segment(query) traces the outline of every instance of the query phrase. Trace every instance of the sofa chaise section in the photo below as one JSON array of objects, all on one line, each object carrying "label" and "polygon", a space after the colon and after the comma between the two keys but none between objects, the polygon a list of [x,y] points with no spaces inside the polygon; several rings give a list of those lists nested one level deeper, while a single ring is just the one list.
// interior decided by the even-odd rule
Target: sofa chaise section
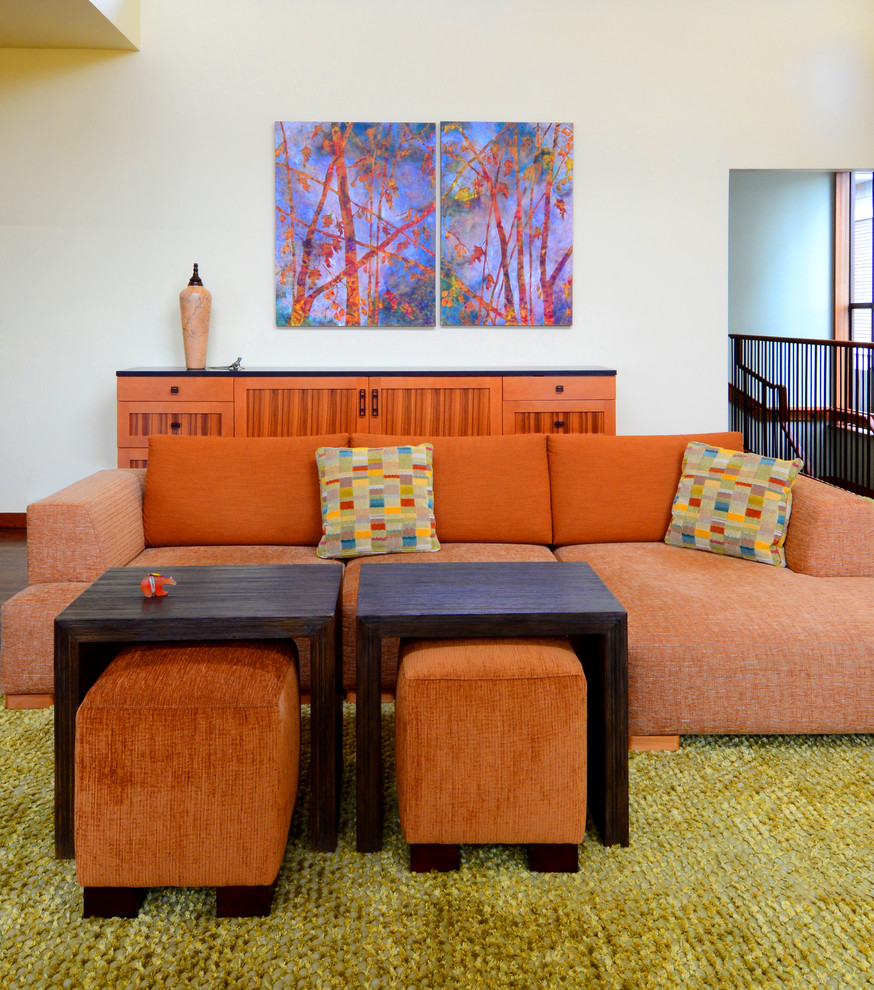
[{"label": "sofa chaise section", "polygon": [[[632,736],[729,733],[874,732],[874,502],[806,477],[796,479],[785,545],[786,568],[667,545],[663,541],[687,437],[617,437],[610,456],[596,438],[556,437],[549,444],[557,559],[588,562],[628,610],[629,732]],[[703,438],[737,448],[740,444],[730,436]]]},{"label": "sofa chaise section", "polygon": [[868,577],[818,578],[783,568],[653,543],[624,543],[557,548],[559,560],[588,562],[628,609],[629,665],[629,734],[636,735],[874,732],[874,580]]}]

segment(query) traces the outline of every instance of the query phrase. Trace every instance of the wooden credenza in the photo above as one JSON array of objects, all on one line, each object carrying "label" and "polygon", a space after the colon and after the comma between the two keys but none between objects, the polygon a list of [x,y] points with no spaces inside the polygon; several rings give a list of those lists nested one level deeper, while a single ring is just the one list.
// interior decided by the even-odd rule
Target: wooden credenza
[{"label": "wooden credenza", "polygon": [[186,371],[182,369],[134,368],[117,372],[118,460],[119,467],[145,467],[150,434],[258,437],[291,436],[342,432],[426,436],[531,433],[615,433],[616,371],[603,368],[551,369],[519,371],[332,371],[265,369]]}]

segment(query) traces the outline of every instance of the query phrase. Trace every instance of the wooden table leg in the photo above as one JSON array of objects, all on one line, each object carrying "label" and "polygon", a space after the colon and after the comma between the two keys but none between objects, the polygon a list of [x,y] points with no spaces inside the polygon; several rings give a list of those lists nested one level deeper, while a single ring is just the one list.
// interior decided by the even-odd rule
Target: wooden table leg
[{"label": "wooden table leg", "polygon": [[311,848],[318,851],[332,851],[336,850],[339,822],[339,778],[338,761],[342,761],[342,750],[338,747],[340,710],[335,643],[334,619],[311,639],[311,805],[310,812],[311,834]]},{"label": "wooden table leg", "polygon": [[627,663],[627,624],[625,617],[601,638],[602,665],[604,689],[603,704],[605,715],[605,737],[604,818],[603,831],[605,845],[629,846],[629,797]]},{"label": "wooden table leg", "polygon": [[55,803],[54,807],[55,843],[55,858],[60,859],[74,858],[74,797],[75,775],[75,725],[78,706],[79,666],[79,644],[56,625],[55,630],[55,672],[54,676],[55,696],[54,722],[55,728]]},{"label": "wooden table leg", "polygon": [[582,663],[587,680],[588,768],[588,801],[592,816],[605,844],[629,846],[629,834],[627,656],[627,624],[624,618],[608,631],[598,636],[573,636],[573,645]]},{"label": "wooden table leg", "polygon": [[380,675],[381,636],[358,620],[356,648],[357,675],[356,690],[357,832],[357,849],[361,852],[374,852],[382,849],[383,806],[382,789]]}]

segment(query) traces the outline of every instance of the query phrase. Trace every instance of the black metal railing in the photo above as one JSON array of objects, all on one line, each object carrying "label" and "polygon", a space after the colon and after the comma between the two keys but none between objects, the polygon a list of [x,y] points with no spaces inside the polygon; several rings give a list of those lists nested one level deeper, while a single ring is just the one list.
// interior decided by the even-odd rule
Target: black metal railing
[{"label": "black metal railing", "polygon": [[780,458],[802,458],[806,473],[852,491],[874,496],[874,344],[867,343],[729,334],[729,428],[743,432],[745,449]]}]

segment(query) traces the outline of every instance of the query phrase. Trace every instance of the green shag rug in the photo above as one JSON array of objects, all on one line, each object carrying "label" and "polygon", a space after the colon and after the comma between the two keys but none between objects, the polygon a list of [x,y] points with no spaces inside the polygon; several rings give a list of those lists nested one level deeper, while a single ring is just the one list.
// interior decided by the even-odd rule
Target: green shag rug
[{"label": "green shag rug", "polygon": [[73,863],[53,860],[52,710],[0,712],[0,987],[129,988],[320,988],[588,988],[737,990],[741,988],[800,988],[842,990],[874,985],[874,736],[801,737],[686,737],[679,753],[631,754],[631,845],[606,849],[591,829],[580,849],[579,875],[530,874],[522,847],[462,847],[462,868],[455,874],[411,875],[398,823],[393,778],[393,705],[384,705],[387,817],[385,849],[380,854],[357,854],[354,843],[354,706],[344,711],[346,771],[339,846],[333,855],[308,850],[308,751],[304,753],[301,784],[287,851],[270,918],[215,920],[213,890],[164,888],[151,890],[137,920],[82,920],[82,898]]}]

